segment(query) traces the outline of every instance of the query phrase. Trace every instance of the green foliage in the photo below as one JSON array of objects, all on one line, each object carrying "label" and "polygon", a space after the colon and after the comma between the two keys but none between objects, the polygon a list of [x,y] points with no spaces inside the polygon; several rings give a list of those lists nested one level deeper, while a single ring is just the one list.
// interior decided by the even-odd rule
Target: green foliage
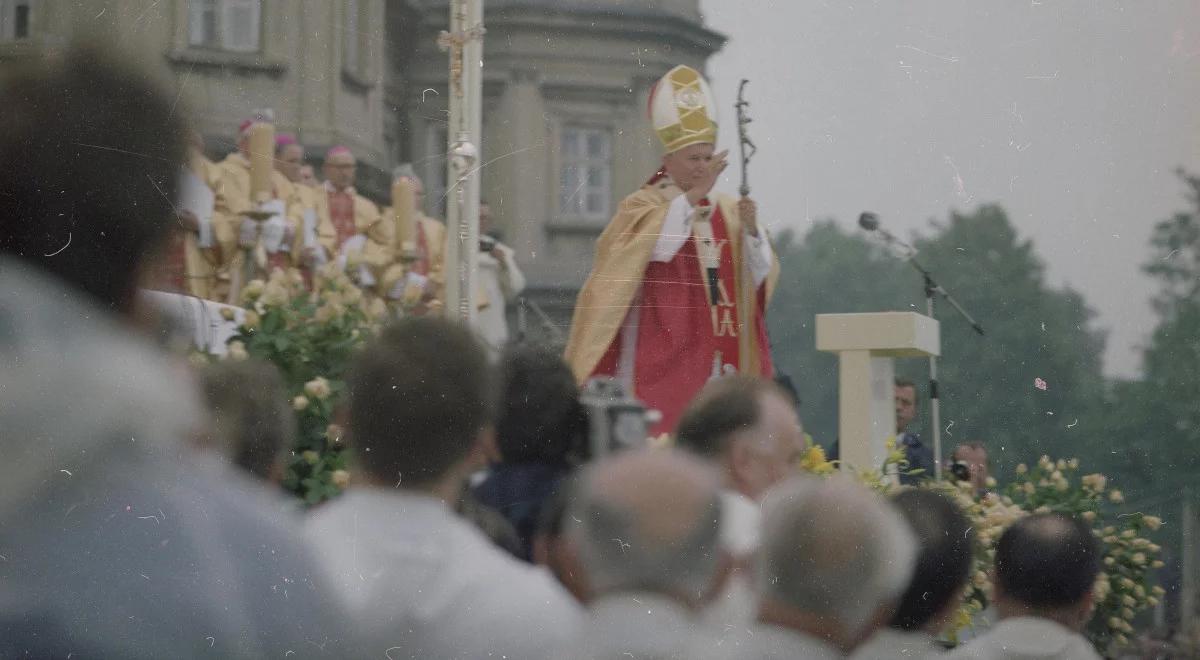
[{"label": "green foliage", "polygon": [[[919,260],[987,328],[988,336],[980,337],[941,300],[936,304],[942,332],[940,370],[944,454],[960,441],[980,440],[986,443],[998,469],[1067,447],[1089,461],[1092,457],[1085,449],[1091,416],[1101,405],[1104,390],[1100,364],[1104,337],[1091,326],[1093,315],[1077,292],[1047,285],[1043,265],[1029,241],[1020,239],[1000,207],[983,205],[972,214],[953,213],[948,224],[932,224],[932,234],[915,239]],[[845,233],[833,222],[817,223],[800,242],[791,234],[783,234],[777,248],[783,270],[769,318],[777,365],[794,377],[803,400],[801,411],[806,428],[827,447],[836,438],[836,357],[814,350],[813,316],[817,313],[911,310],[925,313],[922,279],[909,265],[875,245],[859,233]],[[898,360],[896,371],[922,385],[922,412],[917,422],[928,439],[927,362],[923,360]],[[1045,391],[1034,387],[1036,377],[1049,383]]]}]

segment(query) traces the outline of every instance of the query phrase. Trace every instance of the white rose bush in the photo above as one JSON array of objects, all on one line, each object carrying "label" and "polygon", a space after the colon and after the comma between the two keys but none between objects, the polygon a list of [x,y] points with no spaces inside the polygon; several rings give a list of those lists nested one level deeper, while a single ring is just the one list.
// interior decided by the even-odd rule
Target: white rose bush
[{"label": "white rose bush", "polygon": [[353,353],[365,339],[376,333],[388,313],[382,300],[369,298],[332,264],[314,273],[311,291],[299,270],[275,270],[267,281],[253,280],[243,289],[241,302],[247,311],[236,335],[230,339],[228,359],[262,358],[276,365],[284,379],[290,403],[298,422],[298,433],[283,485],[311,506],[338,494],[352,481],[347,465],[347,445],[339,426],[333,423],[346,395],[345,374]]}]

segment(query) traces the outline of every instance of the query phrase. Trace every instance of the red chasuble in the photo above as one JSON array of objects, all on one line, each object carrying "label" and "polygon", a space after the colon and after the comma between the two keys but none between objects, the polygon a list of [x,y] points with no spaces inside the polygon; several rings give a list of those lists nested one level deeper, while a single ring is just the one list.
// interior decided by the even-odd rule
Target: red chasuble
[{"label": "red chasuble", "polygon": [[[626,325],[636,316],[636,348],[633,370],[635,396],[648,406],[661,412],[662,420],[649,431],[654,436],[673,431],[685,407],[711,377],[738,372],[739,363],[739,323],[734,282],[734,260],[720,206],[715,206],[710,217],[714,242],[720,249],[715,279],[702,267],[700,256],[704,248],[694,233],[669,262],[649,261],[645,271],[639,299],[635,300],[626,319]],[[766,285],[759,285],[754,308],[756,337],[762,377],[771,377],[773,372],[765,326]],[[617,375],[622,351],[622,332],[618,332],[607,352],[597,365],[593,375]]]}]

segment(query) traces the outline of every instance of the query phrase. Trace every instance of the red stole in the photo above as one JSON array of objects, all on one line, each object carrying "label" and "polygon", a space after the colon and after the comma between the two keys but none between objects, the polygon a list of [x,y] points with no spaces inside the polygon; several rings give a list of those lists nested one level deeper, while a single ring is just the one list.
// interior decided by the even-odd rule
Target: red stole
[{"label": "red stole", "polygon": [[[650,430],[652,435],[672,432],[685,407],[716,371],[723,374],[739,368],[739,322],[734,281],[735,265],[724,218],[716,205],[710,218],[714,243],[721,247],[715,288],[701,269],[699,239],[693,233],[669,263],[650,261],[644,272],[640,300],[634,303],[638,317],[636,348],[633,371],[635,396],[648,406],[662,412],[662,420]],[[764,326],[765,286],[760,286],[756,295],[755,316],[762,375],[768,377],[773,373]],[[592,375],[616,375],[621,352],[622,332],[618,334]],[[719,352],[720,365],[714,365]]]},{"label": "red stole", "polygon": [[355,219],[355,198],[349,191],[330,191],[328,201],[330,219],[336,234],[336,240],[335,244],[339,250],[344,242],[357,234]]}]

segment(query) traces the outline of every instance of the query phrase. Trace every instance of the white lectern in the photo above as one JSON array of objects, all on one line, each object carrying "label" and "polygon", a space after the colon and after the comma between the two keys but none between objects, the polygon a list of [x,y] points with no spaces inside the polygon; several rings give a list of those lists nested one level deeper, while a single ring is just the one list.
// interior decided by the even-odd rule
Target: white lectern
[{"label": "white lectern", "polygon": [[[940,330],[937,320],[912,312],[885,312],[879,313],[823,314],[816,315],[816,346],[818,350],[836,353],[839,359],[839,422],[838,429],[839,455],[842,468],[877,469],[887,457],[886,440],[895,434],[894,372],[893,358],[936,356],[940,354]],[[935,448],[935,458],[940,459],[940,448]]]}]

